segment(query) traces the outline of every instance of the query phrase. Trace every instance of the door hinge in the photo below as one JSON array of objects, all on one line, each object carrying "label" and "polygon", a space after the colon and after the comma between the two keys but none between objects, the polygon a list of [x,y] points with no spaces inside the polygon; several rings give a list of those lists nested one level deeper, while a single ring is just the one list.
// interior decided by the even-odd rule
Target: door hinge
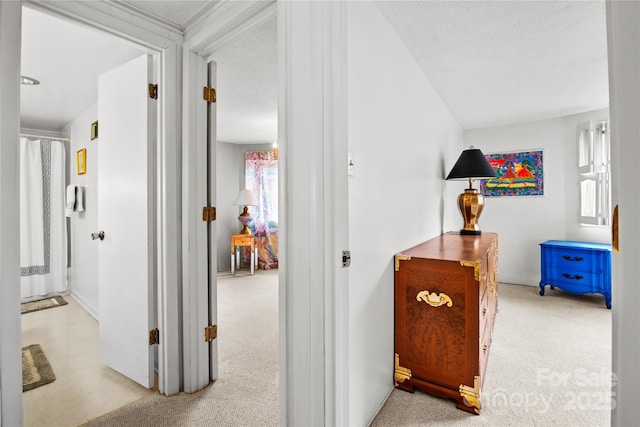
[{"label": "door hinge", "polygon": [[203,98],[206,102],[211,103],[215,103],[216,101],[216,92],[215,88],[211,87],[204,87],[203,92]]},{"label": "door hinge", "polygon": [[204,208],[203,206],[202,220],[206,222],[211,222],[216,220],[216,207],[206,206]]},{"label": "door hinge", "polygon": [[157,328],[154,329],[149,331],[149,345],[159,344],[159,329]]},{"label": "door hinge", "polygon": [[217,338],[217,325],[210,325],[206,327],[205,326],[204,335],[204,339],[206,342],[210,342]]},{"label": "door hinge", "polygon": [[157,100],[158,98],[158,85],[156,84],[149,83],[148,85],[149,97],[152,99]]}]

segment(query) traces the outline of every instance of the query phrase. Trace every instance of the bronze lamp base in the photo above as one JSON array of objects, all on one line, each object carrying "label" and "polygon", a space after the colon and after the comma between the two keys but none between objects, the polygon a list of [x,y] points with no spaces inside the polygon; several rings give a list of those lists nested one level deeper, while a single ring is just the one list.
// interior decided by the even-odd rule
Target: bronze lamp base
[{"label": "bronze lamp base", "polygon": [[465,189],[464,193],[461,193],[458,198],[458,205],[464,221],[464,225],[460,232],[461,235],[480,235],[481,231],[478,225],[478,221],[484,205],[484,196],[475,189],[470,187],[470,188]]}]

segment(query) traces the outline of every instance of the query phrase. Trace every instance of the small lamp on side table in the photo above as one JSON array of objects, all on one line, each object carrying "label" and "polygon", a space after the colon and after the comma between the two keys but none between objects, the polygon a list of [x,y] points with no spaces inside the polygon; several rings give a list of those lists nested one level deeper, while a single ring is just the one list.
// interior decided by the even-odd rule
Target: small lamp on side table
[{"label": "small lamp on side table", "polygon": [[238,216],[238,220],[243,224],[243,227],[239,234],[249,235],[251,232],[247,225],[253,220],[248,211],[248,206],[256,206],[257,204],[254,196],[251,190],[247,189],[242,189],[239,193],[233,205],[244,206],[243,212]]}]

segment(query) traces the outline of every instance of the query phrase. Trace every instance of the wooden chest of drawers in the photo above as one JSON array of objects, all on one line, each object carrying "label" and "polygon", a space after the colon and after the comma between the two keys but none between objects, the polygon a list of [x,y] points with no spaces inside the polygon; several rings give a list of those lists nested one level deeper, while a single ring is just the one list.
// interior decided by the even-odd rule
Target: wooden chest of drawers
[{"label": "wooden chest of drawers", "polygon": [[498,239],[495,233],[484,233],[478,236],[465,236],[450,232],[395,255],[395,387],[412,392],[417,388],[436,396],[456,399],[458,408],[476,414],[480,413],[480,392],[484,378],[497,306],[498,281],[497,272]]},{"label": "wooden chest of drawers", "polygon": [[544,295],[547,283],[553,289],[557,287],[567,292],[576,294],[597,293],[604,295],[606,307],[611,309],[611,245],[595,243],[550,240],[540,244],[541,250],[541,268],[540,295]]}]

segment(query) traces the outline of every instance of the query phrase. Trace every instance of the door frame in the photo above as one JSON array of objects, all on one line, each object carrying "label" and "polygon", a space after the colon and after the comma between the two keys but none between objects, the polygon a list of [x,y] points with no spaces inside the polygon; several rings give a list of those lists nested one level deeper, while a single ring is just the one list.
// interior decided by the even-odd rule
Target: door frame
[{"label": "door frame", "polygon": [[179,32],[162,26],[141,16],[126,15],[127,20],[122,19],[122,7],[116,3],[107,5],[101,2],[72,1],[68,2],[42,2],[22,1],[26,5],[63,18],[85,24],[134,43],[159,58],[158,90],[158,145],[156,155],[156,258],[157,308],[160,343],[158,347],[158,386],[160,393],[170,395],[180,392],[180,350],[181,344],[179,330],[179,283],[180,229],[179,225],[180,175],[179,123],[177,119],[179,108],[179,74],[178,63],[181,51],[180,44],[182,38]]},{"label": "door frame", "polygon": [[[0,237],[0,335],[2,342],[0,349],[0,425],[22,425],[23,410],[21,368],[21,341],[19,255],[19,191],[17,183],[19,175],[18,164],[19,157],[18,144],[20,128],[20,90],[19,86],[20,64],[20,45],[21,29],[21,4],[16,2],[0,2]],[[5,141],[16,141],[12,145]]]},{"label": "door frame", "polygon": [[[202,208],[207,205],[207,148],[207,109],[202,97],[202,88],[208,84],[207,69],[211,54],[228,40],[275,13],[275,2],[223,2],[217,5],[186,31],[183,47],[183,117],[182,138],[184,142],[182,155],[183,163],[182,169],[183,249],[182,263],[183,283],[183,329],[184,391],[189,393],[198,391],[217,378],[217,360],[210,360],[209,353],[210,344],[203,340],[204,329],[209,323],[209,304],[215,304],[216,280],[214,270],[209,277],[210,261],[215,265],[217,254],[208,255],[207,223],[201,219]],[[215,157],[209,157],[213,170],[212,177],[215,181]],[[217,343],[212,343],[214,355]],[[212,141],[213,149],[214,154],[216,141]]]},{"label": "door frame", "polygon": [[[195,307],[195,302],[206,298],[205,289],[197,284],[206,283],[206,250],[200,218],[205,192],[205,170],[200,152],[204,146],[202,87],[204,65],[210,54],[231,38],[274,13],[278,14],[278,58],[279,90],[278,97],[279,193],[280,213],[279,236],[280,424],[285,425],[348,425],[348,271],[342,267],[342,250],[348,248],[348,226],[346,62],[346,10],[342,2],[254,2],[222,2],[185,33],[183,72],[183,141],[183,170],[184,252],[183,261],[184,307]],[[202,328],[206,313],[200,304],[197,312],[184,312],[184,391],[195,391],[205,386],[208,373],[206,354],[201,350]]]},{"label": "door frame", "polygon": [[[180,191],[179,108],[179,72],[178,63],[181,52],[181,34],[144,18],[122,13],[122,7],[117,4],[78,1],[54,2],[21,1],[0,3],[2,26],[0,37],[3,73],[0,74],[0,141],[18,141],[20,125],[19,107],[20,103],[19,79],[14,76],[20,72],[21,9],[23,5],[75,22],[86,24],[135,43],[160,57],[159,93],[159,128],[157,158],[157,306],[160,340],[158,355],[159,391],[165,394],[174,394],[180,391],[181,344],[179,330],[179,298],[180,214],[179,209]],[[17,224],[19,220],[18,190],[15,185],[18,168],[17,144],[0,143],[0,182],[2,198],[0,213],[1,258],[0,273],[2,280],[0,320],[3,342],[0,359],[0,420],[3,425],[20,425],[22,421],[22,395],[19,379],[21,335],[20,329],[18,260],[19,244]]]},{"label": "door frame", "polygon": [[640,357],[640,336],[637,329],[640,318],[638,307],[640,300],[640,289],[637,285],[638,270],[637,263],[640,253],[640,225],[637,219],[640,215],[640,195],[635,186],[637,166],[635,160],[640,154],[640,148],[637,142],[640,137],[638,122],[640,107],[638,100],[640,93],[640,55],[637,48],[640,43],[640,4],[633,2],[606,1],[606,7],[611,131],[612,205],[619,205],[619,252],[614,251],[612,257],[612,374],[615,375],[611,391],[614,405],[611,416],[611,424],[618,426],[632,425],[637,422],[639,411],[637,403],[637,383],[640,378],[640,370],[637,362]]},{"label": "door frame", "polygon": [[287,398],[281,397],[281,425],[349,425],[349,278],[348,269],[342,267],[342,250],[349,250],[348,221],[348,185],[347,10],[345,2],[301,2],[279,1],[278,5],[279,107],[279,163],[284,165],[279,197],[286,202],[279,209],[283,226],[280,239],[286,243],[279,257],[285,261],[281,276],[281,335],[287,340],[281,343],[281,390]]}]

